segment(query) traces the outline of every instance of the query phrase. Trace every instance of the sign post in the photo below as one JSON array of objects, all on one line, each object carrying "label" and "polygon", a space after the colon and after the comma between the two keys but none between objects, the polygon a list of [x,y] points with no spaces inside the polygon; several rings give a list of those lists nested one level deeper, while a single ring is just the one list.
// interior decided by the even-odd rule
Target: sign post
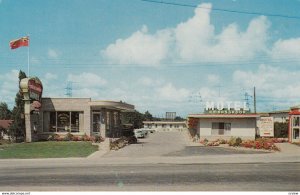
[{"label": "sign post", "polygon": [[20,88],[22,95],[23,93],[24,106],[25,124],[26,138],[26,142],[32,142],[32,128],[31,111],[35,110],[36,111],[40,110],[41,104],[41,100],[43,88],[41,81],[36,77],[32,77],[34,78],[25,78],[20,81]]}]

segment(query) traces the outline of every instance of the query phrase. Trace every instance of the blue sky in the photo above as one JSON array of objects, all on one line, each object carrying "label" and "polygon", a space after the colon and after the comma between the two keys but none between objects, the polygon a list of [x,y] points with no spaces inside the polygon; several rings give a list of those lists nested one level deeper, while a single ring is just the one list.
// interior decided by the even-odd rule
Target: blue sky
[{"label": "blue sky", "polygon": [[[192,113],[202,112],[205,101],[244,101],[245,93],[252,95],[254,85],[257,90],[257,103],[258,111],[267,111],[285,109],[300,103],[300,29],[299,0],[225,0],[221,1],[179,0],[165,0],[164,2],[198,5],[197,8],[151,3],[139,0],[47,0],[43,1],[31,0],[0,0],[0,101],[7,102],[12,108],[17,90],[17,74],[20,69],[27,72],[27,47],[10,50],[9,41],[26,35],[30,35],[30,61],[31,75],[40,77],[44,85],[44,96],[57,97],[65,97],[67,82],[73,82],[73,97],[91,97],[95,100],[121,100],[135,105],[137,110],[143,112],[148,110],[156,116],[161,116],[168,111],[174,111],[183,116]],[[248,12],[263,13],[256,15],[226,12],[214,10],[221,9]],[[267,16],[268,14],[295,16],[299,18]],[[251,108],[253,98],[249,97]]]}]

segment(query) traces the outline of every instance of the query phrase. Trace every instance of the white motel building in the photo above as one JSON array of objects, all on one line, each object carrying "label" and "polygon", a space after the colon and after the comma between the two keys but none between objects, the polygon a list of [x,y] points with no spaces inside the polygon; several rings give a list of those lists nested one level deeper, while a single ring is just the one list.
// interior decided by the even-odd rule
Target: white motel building
[{"label": "white motel building", "polygon": [[158,132],[169,131],[183,131],[187,130],[187,128],[186,121],[143,121],[144,129],[154,130]]},{"label": "white motel building", "polygon": [[199,135],[200,139],[214,140],[219,139],[223,139],[227,140],[233,137],[239,137],[243,139],[255,139],[256,131],[256,121],[259,115],[253,114],[189,114],[188,117],[188,123],[192,125],[197,135]]}]

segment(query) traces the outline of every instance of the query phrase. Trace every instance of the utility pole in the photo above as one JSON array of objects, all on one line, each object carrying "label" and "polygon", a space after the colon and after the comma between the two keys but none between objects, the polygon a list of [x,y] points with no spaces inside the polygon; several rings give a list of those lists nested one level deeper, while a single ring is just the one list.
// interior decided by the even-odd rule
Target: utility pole
[{"label": "utility pole", "polygon": [[254,112],[256,115],[256,89],[254,85],[254,93],[253,98],[254,96],[253,100],[254,98]]}]

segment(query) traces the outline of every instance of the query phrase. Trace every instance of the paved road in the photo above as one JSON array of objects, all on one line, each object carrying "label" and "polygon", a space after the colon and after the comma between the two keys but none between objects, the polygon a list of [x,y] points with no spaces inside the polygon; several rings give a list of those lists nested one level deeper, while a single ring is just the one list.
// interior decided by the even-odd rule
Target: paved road
[{"label": "paved road", "polygon": [[274,153],[262,154],[245,154],[240,151],[222,148],[208,147],[190,147],[182,133],[156,133],[145,139],[141,139],[139,144],[131,145],[124,148],[118,151],[112,151],[101,157],[94,156],[90,158],[58,159],[12,160],[4,160],[0,161],[0,191],[48,191],[76,191],[129,190],[139,191],[144,190],[174,190],[189,191],[193,190],[202,191],[299,191],[300,176],[300,167],[299,156],[295,155]]},{"label": "paved road", "polygon": [[11,190],[18,191],[36,191],[40,190],[63,191],[72,190],[78,191],[127,190],[149,190],[153,191],[158,190],[180,190],[184,191],[188,190],[207,191],[300,191],[299,183],[300,167],[300,163],[269,163],[267,164],[214,164],[172,165],[168,164],[146,165],[141,165],[93,166],[78,167],[70,165],[69,167],[43,168],[0,168],[0,191],[7,191]]}]

